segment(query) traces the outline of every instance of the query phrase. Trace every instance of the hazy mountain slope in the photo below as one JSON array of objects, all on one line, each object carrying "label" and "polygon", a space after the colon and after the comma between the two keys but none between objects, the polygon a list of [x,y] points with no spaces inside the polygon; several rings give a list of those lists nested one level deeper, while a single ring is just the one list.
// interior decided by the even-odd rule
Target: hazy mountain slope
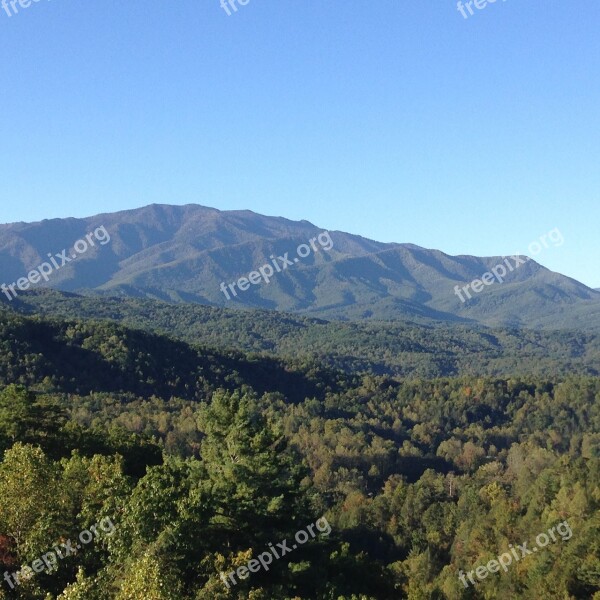
[{"label": "hazy mountain slope", "polygon": [[272,256],[295,255],[296,247],[319,234],[323,230],[306,221],[295,222],[283,218],[262,216],[249,211],[220,211],[195,205],[180,206],[154,205],[144,208],[82,219],[57,219],[28,224],[20,223],[0,226],[0,271],[3,282],[11,283],[45,260],[48,252],[59,252],[98,227],[105,226],[112,238],[106,246],[98,245],[52,274],[50,284],[62,290],[89,290],[100,294],[136,296],[231,307],[240,306],[298,312],[334,319],[361,319],[365,318],[462,321],[498,325],[548,327],[600,327],[600,293],[531,261],[508,274],[504,283],[489,286],[463,304],[455,294],[453,287],[465,285],[503,261],[502,257],[449,256],[438,250],[429,250],[410,244],[385,244],[342,232],[332,232],[333,247],[327,251],[321,248],[274,276],[269,284],[255,285],[228,301],[218,286],[228,284],[270,262]]}]

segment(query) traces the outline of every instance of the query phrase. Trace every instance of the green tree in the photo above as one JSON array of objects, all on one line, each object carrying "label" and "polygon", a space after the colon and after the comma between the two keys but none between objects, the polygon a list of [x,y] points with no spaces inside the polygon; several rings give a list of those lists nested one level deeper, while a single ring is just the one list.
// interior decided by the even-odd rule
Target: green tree
[{"label": "green tree", "polygon": [[64,509],[68,504],[58,465],[49,460],[41,449],[19,443],[6,452],[0,467],[0,533],[8,536],[14,541],[19,561],[35,558],[51,544],[64,529],[69,516]]},{"label": "green tree", "polygon": [[201,444],[201,456],[207,472],[209,487],[215,513],[212,521],[216,536],[232,549],[264,544],[291,531],[296,531],[310,521],[311,517],[302,480],[307,473],[300,458],[289,449],[277,423],[268,423],[260,411],[258,402],[248,394],[216,392],[209,405],[204,405],[200,415],[200,428],[206,436]]}]

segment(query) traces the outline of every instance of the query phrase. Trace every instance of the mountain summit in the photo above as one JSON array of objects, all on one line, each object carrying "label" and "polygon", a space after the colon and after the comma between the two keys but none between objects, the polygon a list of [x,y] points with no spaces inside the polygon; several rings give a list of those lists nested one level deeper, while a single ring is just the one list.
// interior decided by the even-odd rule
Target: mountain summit
[{"label": "mountain summit", "polygon": [[[67,291],[155,298],[178,302],[190,302],[229,307],[260,308],[302,313],[333,319],[407,319],[415,321],[453,321],[509,326],[543,327],[600,328],[600,293],[564,275],[552,272],[531,259],[506,272],[503,283],[495,282],[461,301],[456,291],[510,259],[503,257],[454,256],[406,243],[382,243],[339,231],[326,233],[311,222],[259,215],[251,211],[224,211],[192,204],[183,206],[158,205],[79,219],[72,218],[0,225],[0,283],[17,282],[55,253],[72,248],[73,244],[101,226],[111,235],[107,245],[96,244],[49,276],[48,286]],[[268,280],[249,277],[262,267],[273,272]],[[298,258],[298,248],[303,245],[302,257]]]}]

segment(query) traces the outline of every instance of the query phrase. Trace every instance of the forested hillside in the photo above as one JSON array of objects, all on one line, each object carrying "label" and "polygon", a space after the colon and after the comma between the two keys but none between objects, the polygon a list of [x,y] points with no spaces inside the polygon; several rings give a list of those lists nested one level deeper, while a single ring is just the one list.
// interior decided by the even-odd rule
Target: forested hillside
[{"label": "forested hillside", "polygon": [[[2,584],[0,598],[80,600],[158,600],[203,599],[326,600],[507,598],[600,599],[600,379],[579,375],[407,379],[370,373],[349,375],[301,360],[292,361],[211,350],[109,323],[23,317],[6,311],[1,315],[0,396],[0,447],[6,452],[0,466],[0,566],[10,574],[21,571],[20,585]],[[525,542],[532,548],[538,535],[553,529],[555,540],[504,569],[466,587],[460,577]],[[61,542],[71,540],[98,524],[94,541],[50,567],[24,578],[22,570]],[[259,565],[257,558],[286,539],[291,551],[266,566],[238,571],[242,567]],[[304,542],[291,549],[299,531],[311,529]]]},{"label": "forested hillside", "polygon": [[350,373],[365,372],[415,378],[463,375],[490,375],[494,376],[537,375],[600,374],[600,334],[581,331],[549,331],[518,329],[500,329],[439,323],[435,325],[425,325],[412,322],[383,322],[373,321],[351,322],[327,321],[271,311],[230,310],[191,304],[175,304],[141,299],[85,297],[51,291],[27,293],[6,307],[27,314],[60,315],[64,317],[114,321],[132,327],[174,337],[192,344],[229,352],[243,351],[310,363],[317,363]]},{"label": "forested hillside", "polygon": [[42,385],[72,393],[108,392],[159,397],[164,400],[177,396],[192,400],[203,400],[217,388],[234,389],[250,386],[260,392],[269,390],[285,392],[292,401],[320,393],[318,389],[324,382],[333,385],[342,374],[320,368],[315,361],[288,361],[258,356],[248,356],[236,351],[221,352],[199,347],[193,347],[184,342],[127,328],[110,322],[67,321],[22,317],[9,313],[0,312],[0,381],[30,385]]}]

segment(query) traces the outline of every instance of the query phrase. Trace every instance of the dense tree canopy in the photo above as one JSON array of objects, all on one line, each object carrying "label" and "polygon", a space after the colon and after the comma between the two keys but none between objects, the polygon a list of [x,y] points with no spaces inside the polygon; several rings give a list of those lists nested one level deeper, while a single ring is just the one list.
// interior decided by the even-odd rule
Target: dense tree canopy
[{"label": "dense tree canopy", "polygon": [[[566,377],[470,377],[404,379],[373,373],[347,374],[312,364],[264,357],[213,353],[111,324],[49,322],[11,317],[5,324],[5,353],[0,359],[0,450],[0,572],[18,573],[58,545],[78,540],[81,532],[97,530],[92,542],[11,588],[5,579],[0,588],[0,598],[55,600],[221,599],[312,600],[552,598],[558,600],[600,598],[600,379],[579,374]],[[459,577],[527,542],[533,548],[537,536],[567,522],[571,535],[559,535],[542,549],[466,587]],[[236,572],[284,539],[293,544],[297,533],[324,517],[331,527],[279,559],[226,587],[221,575]],[[108,518],[115,526],[108,531],[99,527]],[[17,334],[20,327],[27,329],[29,337]]]}]

